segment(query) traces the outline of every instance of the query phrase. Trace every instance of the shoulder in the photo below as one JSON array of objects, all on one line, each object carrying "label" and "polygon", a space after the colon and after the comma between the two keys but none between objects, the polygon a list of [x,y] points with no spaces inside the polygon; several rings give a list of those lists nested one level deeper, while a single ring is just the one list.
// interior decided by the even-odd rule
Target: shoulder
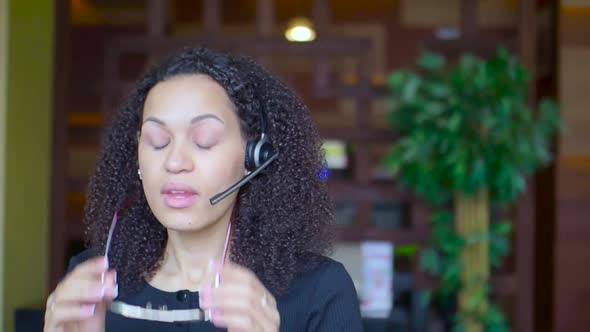
[{"label": "shoulder", "polygon": [[289,292],[290,296],[299,297],[299,304],[303,306],[306,318],[306,331],[362,331],[362,321],[360,315],[360,307],[357,295],[352,279],[342,264],[330,258],[321,256],[314,268],[307,271],[295,279]]},{"label": "shoulder", "polygon": [[301,275],[295,279],[294,286],[301,288],[305,288],[305,291],[319,297],[340,299],[356,305],[358,301],[357,294],[354,284],[349,274],[343,265],[339,262],[324,256],[318,256],[314,267]]},{"label": "shoulder", "polygon": [[306,272],[296,279],[296,281],[311,282],[315,287],[316,292],[323,292],[332,290],[343,290],[355,292],[354,285],[350,276],[343,264],[330,258],[323,256],[317,257],[317,263],[314,268]]}]

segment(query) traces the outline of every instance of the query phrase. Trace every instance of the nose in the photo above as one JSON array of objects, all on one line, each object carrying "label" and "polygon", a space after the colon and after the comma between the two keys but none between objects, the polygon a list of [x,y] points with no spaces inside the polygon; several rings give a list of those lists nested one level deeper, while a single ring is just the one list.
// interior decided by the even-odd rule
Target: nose
[{"label": "nose", "polygon": [[178,142],[175,144],[173,144],[166,157],[165,163],[165,167],[168,172],[173,173],[189,172],[193,170],[194,166],[193,160],[191,156],[190,146],[188,146],[182,142]]}]

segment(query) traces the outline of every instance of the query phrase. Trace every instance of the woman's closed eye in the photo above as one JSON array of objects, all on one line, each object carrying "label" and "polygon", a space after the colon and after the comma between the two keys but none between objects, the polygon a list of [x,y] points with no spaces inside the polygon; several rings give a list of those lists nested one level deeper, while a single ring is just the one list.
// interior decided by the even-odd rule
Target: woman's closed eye
[{"label": "woman's closed eye", "polygon": [[166,141],[168,142],[158,144],[156,143],[152,143],[153,148],[156,150],[161,150],[165,148],[167,145],[168,147],[169,141]]},{"label": "woman's closed eye", "polygon": [[155,135],[152,137],[150,137],[149,142],[152,147],[156,150],[161,150],[168,146],[171,140],[167,135]]},{"label": "woman's closed eye", "polygon": [[194,144],[200,149],[206,150],[210,150],[212,148],[216,145],[217,141],[215,138],[209,137],[201,137],[193,139]]},{"label": "woman's closed eye", "polygon": [[170,136],[168,134],[157,132],[147,132],[143,137],[145,142],[155,150],[159,150],[163,149],[167,146],[168,146],[171,140]]},{"label": "woman's closed eye", "polygon": [[197,148],[205,150],[209,150],[219,143],[223,133],[218,130],[196,130],[191,134],[193,143],[197,146]]},{"label": "woman's closed eye", "polygon": [[196,123],[192,125],[191,129],[189,134],[192,141],[198,149],[203,150],[209,150],[213,148],[221,142],[225,136],[225,130],[222,122],[213,119],[207,118]]}]

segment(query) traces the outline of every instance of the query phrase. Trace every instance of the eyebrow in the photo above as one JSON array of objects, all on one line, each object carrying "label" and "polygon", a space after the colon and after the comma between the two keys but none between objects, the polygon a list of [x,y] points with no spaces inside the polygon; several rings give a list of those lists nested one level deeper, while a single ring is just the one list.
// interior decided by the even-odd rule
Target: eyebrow
[{"label": "eyebrow", "polygon": [[[198,115],[192,118],[190,122],[192,124],[199,122],[206,119],[214,119],[224,124],[224,121],[217,116],[213,114],[209,113],[204,114]],[[146,118],[143,122],[144,124],[150,121],[158,124],[162,126],[166,126],[165,122],[157,118],[151,116]]]}]

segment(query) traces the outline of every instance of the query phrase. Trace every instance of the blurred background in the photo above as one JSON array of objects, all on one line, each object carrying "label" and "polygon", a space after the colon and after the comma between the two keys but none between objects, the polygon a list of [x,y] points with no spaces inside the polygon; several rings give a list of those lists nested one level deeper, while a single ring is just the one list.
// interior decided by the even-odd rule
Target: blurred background
[{"label": "blurred background", "polygon": [[383,245],[389,258],[384,264],[387,283],[392,282],[393,293],[384,314],[365,316],[366,331],[449,331],[456,308],[454,301],[424,301],[429,289],[435,289],[440,282],[421,268],[420,251],[431,237],[429,204],[407,187],[402,187],[381,161],[400,137],[388,124],[391,94],[387,85],[393,71],[413,66],[425,48],[453,60],[466,53],[486,58],[493,56],[500,45],[516,56],[529,73],[530,106],[546,95],[559,103],[565,129],[548,143],[554,161],[527,179],[525,193],[501,213],[514,222],[505,246],[511,248],[502,264],[492,269],[489,285],[490,296],[503,312],[513,332],[555,331],[590,332],[590,77],[590,0],[279,0],[0,0],[0,244],[0,309],[3,331],[37,331],[46,297],[64,275],[69,257],[83,249],[82,213],[88,179],[94,167],[103,119],[117,106],[146,67],[161,56],[186,46],[205,46],[253,56],[277,74],[301,96],[310,109],[326,145],[329,170],[327,177],[338,218],[338,243],[333,256],[345,264],[362,298],[367,285],[367,243]]}]

